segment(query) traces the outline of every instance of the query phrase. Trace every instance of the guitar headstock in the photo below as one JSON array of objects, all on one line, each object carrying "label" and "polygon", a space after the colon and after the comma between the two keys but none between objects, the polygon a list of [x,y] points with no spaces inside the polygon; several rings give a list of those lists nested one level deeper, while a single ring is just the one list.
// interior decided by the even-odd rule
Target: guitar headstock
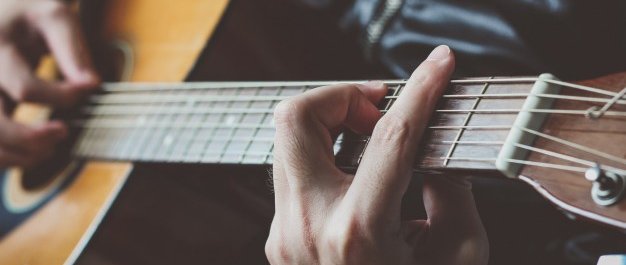
[{"label": "guitar headstock", "polygon": [[[523,143],[512,143],[517,150],[522,149],[528,151],[517,177],[529,183],[546,198],[563,210],[586,219],[590,219],[626,230],[626,98],[623,94],[626,90],[626,72],[591,80],[574,83],[585,87],[561,86],[559,96],[554,98],[550,108],[551,112],[546,116],[542,126],[536,130],[523,130],[524,134],[533,136],[534,140],[529,146]],[[565,114],[570,111],[575,113]],[[515,131],[515,126],[510,133]]]}]

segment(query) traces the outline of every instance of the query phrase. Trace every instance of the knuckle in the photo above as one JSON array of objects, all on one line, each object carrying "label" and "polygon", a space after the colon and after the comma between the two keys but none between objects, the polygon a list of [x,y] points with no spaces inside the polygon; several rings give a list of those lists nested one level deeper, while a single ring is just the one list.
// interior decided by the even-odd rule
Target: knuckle
[{"label": "knuckle", "polygon": [[295,126],[305,120],[308,114],[307,113],[308,104],[304,100],[295,98],[282,101],[277,105],[274,111],[274,122],[277,128],[284,127],[291,128]]}]

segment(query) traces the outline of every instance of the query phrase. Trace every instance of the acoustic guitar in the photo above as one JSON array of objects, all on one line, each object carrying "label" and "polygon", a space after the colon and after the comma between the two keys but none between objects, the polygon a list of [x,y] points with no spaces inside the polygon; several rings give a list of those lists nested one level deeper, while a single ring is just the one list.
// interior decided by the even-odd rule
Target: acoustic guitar
[{"label": "acoustic guitar", "polygon": [[[106,214],[133,169],[133,162],[150,162],[200,164],[271,165],[274,130],[272,122],[273,107],[281,100],[313,88],[339,82],[183,82],[217,25],[228,4],[228,0],[196,0],[183,3],[164,0],[108,0],[106,4],[89,9],[86,4],[80,8],[100,23],[84,25],[92,34],[117,48],[111,55],[122,82],[108,82],[74,112],[64,115],[75,136],[74,141],[66,146],[68,159],[58,171],[12,169],[3,172],[0,178],[0,259],[3,264],[46,264],[73,263],[79,255]],[[441,99],[425,135],[415,166],[415,172],[426,174],[456,174],[516,179],[527,183],[557,207],[573,216],[607,225],[624,232],[626,225],[626,73],[619,73],[587,81],[567,82],[548,74],[530,77],[494,77],[453,79]],[[337,166],[349,171],[357,168],[369,137],[345,131],[334,145]],[[15,118],[26,123],[46,119],[52,111],[40,106],[22,103],[15,112]],[[392,105],[404,86],[403,80],[386,80],[390,91],[378,108],[384,113]],[[168,19],[163,19],[158,10],[168,10]]]}]

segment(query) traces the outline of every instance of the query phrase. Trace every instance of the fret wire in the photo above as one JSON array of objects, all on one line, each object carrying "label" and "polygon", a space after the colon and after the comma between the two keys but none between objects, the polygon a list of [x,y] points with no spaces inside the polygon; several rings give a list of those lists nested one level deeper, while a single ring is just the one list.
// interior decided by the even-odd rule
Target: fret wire
[{"label": "fret wire", "polygon": [[[386,106],[382,109],[386,111],[390,109],[393,104],[395,103],[397,97],[401,92],[403,88],[403,86],[401,85],[397,85],[394,90],[391,96],[395,96],[396,98],[390,98],[385,105]],[[360,163],[368,146],[370,142],[371,137],[368,137],[365,141],[365,143],[363,149],[361,150],[356,163]]]},{"label": "fret wire", "polygon": [[[251,136],[244,149],[244,155],[242,155],[241,163],[245,163],[244,162],[250,155],[251,150],[250,149],[255,141],[256,143],[261,142],[257,138],[259,132],[261,128],[260,127],[263,123],[268,115],[267,112],[266,114],[262,114],[262,115],[258,121],[258,127],[254,128]],[[257,95],[262,93],[263,89],[258,89],[258,93]],[[273,103],[270,101],[269,107],[272,108]],[[231,139],[232,142],[235,139]],[[249,104],[253,104],[252,102]],[[257,103],[259,102],[254,102]]]},{"label": "fret wire", "polygon": [[[269,154],[265,156],[264,161],[265,163],[269,163],[270,161],[270,155],[273,151],[275,146],[274,146],[273,142],[270,146]],[[300,88],[300,92],[302,93],[306,92],[309,88],[305,85]],[[282,95],[285,90],[284,87],[281,87],[281,90],[280,90],[278,95]]]},{"label": "fret wire", "polygon": [[[230,146],[232,142],[232,139],[241,128],[236,128],[231,130],[231,133],[230,138],[224,147],[224,151],[229,149]],[[241,114],[239,118],[239,123],[243,122],[247,114]],[[238,163],[242,163],[244,158],[244,155],[240,155],[242,156],[239,156],[239,160]],[[257,95],[261,91],[260,88],[256,88],[254,94]],[[252,104],[252,102],[248,102],[245,104],[248,109]],[[220,158],[221,162],[224,158],[224,154],[222,154]],[[243,152],[245,154],[245,151],[250,144],[249,142]],[[257,130],[259,129],[258,125],[255,129],[254,127],[253,130]]]},{"label": "fret wire", "polygon": [[[274,143],[273,140],[269,147],[269,151],[270,153],[273,152],[274,147]],[[283,93],[284,87],[281,86],[277,92],[277,95],[281,95]],[[268,163],[270,154],[264,156],[263,161],[264,163]],[[273,108],[274,106],[279,103],[276,100],[271,102]],[[266,120],[268,117],[268,115],[265,115],[265,117],[262,122],[265,122],[265,118]],[[306,90],[306,87],[304,87],[300,89],[304,91]],[[260,126],[256,129],[259,130],[261,129]],[[273,115],[269,118],[273,119]]]},{"label": "fret wire", "polygon": [[[164,160],[171,161],[175,158],[173,154],[176,148],[180,143],[180,135],[184,130],[181,128],[169,128],[166,132],[165,137],[162,144],[162,152],[160,149],[159,155],[163,157]],[[184,124],[188,126],[190,125],[189,121],[190,115],[183,115],[179,113],[176,113],[171,116],[172,120],[178,123]],[[195,104],[195,101],[191,100],[176,107],[182,109],[192,109],[188,106]],[[181,91],[176,91],[175,95],[181,93]],[[194,130],[198,128],[193,128],[190,130]]]},{"label": "fret wire", "polygon": [[[174,140],[168,153],[168,161],[178,161],[183,160],[187,154],[187,150],[191,148],[190,147],[192,140],[198,132],[199,132],[200,128],[192,128],[189,138],[181,139],[183,134],[184,136],[187,130],[175,129],[175,135]],[[197,102],[193,100],[189,100],[183,107],[183,109],[190,110],[196,107]],[[191,125],[193,115],[184,115],[183,122],[187,125]],[[187,141],[182,143],[181,144],[181,140]]]},{"label": "fret wire", "polygon": [[[141,146],[137,149],[134,155],[143,159],[148,160],[156,154],[156,150],[163,140],[161,140],[161,134],[163,134],[163,137],[166,137],[163,128],[145,128],[144,130],[145,140]],[[166,107],[166,103],[157,104],[159,110],[157,113],[162,111]],[[160,116],[154,115],[151,120],[154,122],[161,120]],[[165,96],[172,96],[173,91],[167,91]],[[153,150],[149,152],[147,150]]]},{"label": "fret wire", "polygon": [[[92,128],[87,128],[88,132],[83,136],[85,137],[89,137],[94,138],[98,133],[100,131]],[[84,147],[83,149],[85,153],[89,153],[88,154],[93,152],[96,150],[93,145],[88,142],[87,142]]]},{"label": "fret wire", "polygon": [[[217,161],[221,161],[222,159],[227,146],[229,144],[228,140],[222,145],[220,145],[220,150],[217,155]],[[227,137],[233,137],[232,133],[236,130],[234,128],[230,127],[229,127],[225,129],[231,128],[228,132],[229,136]],[[239,88],[233,88],[237,90],[235,90],[235,94],[238,95],[242,92],[242,87],[237,87]],[[236,102],[228,102],[227,108],[232,108],[235,103]],[[225,119],[227,116],[226,114],[222,114],[220,121],[221,122],[225,122],[224,118]],[[206,150],[209,151],[209,154],[214,155],[210,153],[213,150]],[[240,116],[238,122],[240,122],[241,118]],[[220,127],[219,129],[224,129],[224,127]],[[215,133],[218,130],[214,130]],[[231,123],[227,121],[226,121],[228,123]],[[206,157],[206,153],[204,156]]]},{"label": "fret wire", "polygon": [[[149,140],[152,136],[149,131],[146,127],[142,127],[143,124],[157,120],[157,116],[156,115],[150,116],[145,117],[145,116],[138,119],[138,126],[134,129],[137,129],[137,134],[139,135],[137,143],[133,146],[129,148],[128,153],[129,158],[134,159],[142,155],[141,151],[145,149],[149,142]],[[155,105],[162,105],[165,103],[158,103]],[[100,119],[96,119],[96,121],[98,120]]]},{"label": "fret wire", "polygon": [[[201,144],[200,150],[204,150],[204,145],[209,140],[201,141],[196,140],[201,136],[202,128],[194,128],[193,132],[187,141],[186,147],[182,148],[181,153],[182,151],[181,160],[187,160],[195,162],[201,158],[201,154],[192,154],[190,150],[193,150],[196,144]],[[210,114],[196,116],[196,123],[201,123],[205,122]],[[190,117],[190,122],[194,120],[194,116]],[[192,159],[193,155],[197,156]]]},{"label": "fret wire", "polygon": [[[159,157],[159,159],[166,161],[168,160],[170,154],[172,149],[176,142],[176,132],[180,130],[180,128],[174,128],[168,127],[164,129],[163,138],[160,142],[157,143],[159,147],[155,152],[155,156]],[[168,113],[164,115],[170,118],[172,122],[184,124],[186,122],[178,120],[180,114],[176,113]],[[170,96],[176,96],[180,91],[171,91],[172,95]],[[177,108],[181,108],[178,105]]]},{"label": "fret wire", "polygon": [[[147,142],[148,146],[139,154],[148,160],[161,159],[158,153],[162,150],[164,143],[169,142],[171,138],[168,134],[171,131],[172,127],[159,127],[155,128],[155,132],[149,131],[148,133],[150,136]],[[173,114],[167,112],[162,118],[166,123],[168,120],[173,123],[174,122],[179,123],[174,120]],[[167,91],[167,96],[174,96],[177,91]],[[165,104],[161,104],[161,108],[165,108]]]},{"label": "fret wire", "polygon": [[[201,129],[209,129],[204,133],[208,136],[208,140],[202,142],[196,161],[202,161],[206,155],[207,151],[211,144],[211,142],[218,138],[214,136],[214,132],[218,129],[214,127],[206,128],[208,127],[200,127],[198,131],[204,131]],[[211,124],[209,122],[215,113],[205,113],[202,124]],[[208,102],[209,107],[215,107],[219,103],[224,103],[222,102]],[[217,96],[221,96],[224,90],[223,88],[216,92]],[[216,119],[218,121],[222,119],[222,114]],[[189,150],[186,151],[189,152]]]},{"label": "fret wire", "polygon": [[[270,143],[268,154],[264,155],[263,162],[264,163],[269,163],[270,154],[273,152],[274,146],[274,145],[273,141],[271,145]],[[284,88],[283,86],[280,86],[278,91],[277,94],[279,96],[283,94]],[[272,106],[274,106],[277,104],[276,101],[272,101]],[[306,92],[306,88],[303,87],[301,90]],[[259,130],[261,129],[261,126],[260,126],[256,129]],[[272,118],[273,120],[273,115]]]},{"label": "fret wire", "polygon": [[[456,143],[455,143],[450,146],[450,147],[443,162],[443,166],[447,165],[449,161],[449,159],[452,155],[456,147]],[[465,117],[464,122],[463,120],[462,126],[467,126],[471,118],[473,113],[472,112],[468,112]],[[459,128],[459,130],[455,137],[453,141],[459,141],[465,129],[466,128]],[[480,102],[481,98],[476,98],[471,108],[473,110],[475,110]],[[481,90],[480,94],[485,94],[489,86],[489,83],[485,83],[482,89]],[[492,79],[492,76],[491,78],[488,79]]]}]

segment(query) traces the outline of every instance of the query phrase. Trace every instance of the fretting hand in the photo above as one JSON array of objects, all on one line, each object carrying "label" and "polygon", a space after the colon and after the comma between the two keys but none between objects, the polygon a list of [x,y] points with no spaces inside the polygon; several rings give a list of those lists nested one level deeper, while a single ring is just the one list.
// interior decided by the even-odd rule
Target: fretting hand
[{"label": "fretting hand", "polygon": [[[403,221],[400,216],[401,202],[412,175],[412,167],[420,138],[436,103],[447,83],[454,68],[454,57],[447,46],[440,46],[416,69],[396,102],[382,118],[375,105],[387,92],[382,83],[370,83],[362,85],[338,85],[320,88],[280,103],[275,112],[276,136],[273,174],[276,210],[266,248],[266,254],[272,264],[487,264],[488,248],[486,235],[475,206],[470,184],[464,179],[442,176],[431,176],[424,179],[423,194],[428,220]],[[342,127],[361,133],[374,132],[355,175],[344,173],[335,166],[331,141]]]},{"label": "fretting hand", "polygon": [[[0,91],[16,102],[37,102],[49,104],[58,107],[64,107],[72,104],[87,91],[98,84],[98,78],[93,69],[84,43],[81,37],[77,21],[67,5],[59,0],[2,0],[0,4]],[[58,121],[51,121],[32,126],[20,124],[11,120],[8,113],[0,112],[0,167],[13,166],[27,166],[32,165],[50,154],[55,144],[66,136],[67,132],[65,125]],[[46,82],[36,77],[33,70],[43,54],[48,51],[52,53],[64,76],[64,81]],[[5,100],[0,101],[0,105],[4,107],[8,104]]]}]

